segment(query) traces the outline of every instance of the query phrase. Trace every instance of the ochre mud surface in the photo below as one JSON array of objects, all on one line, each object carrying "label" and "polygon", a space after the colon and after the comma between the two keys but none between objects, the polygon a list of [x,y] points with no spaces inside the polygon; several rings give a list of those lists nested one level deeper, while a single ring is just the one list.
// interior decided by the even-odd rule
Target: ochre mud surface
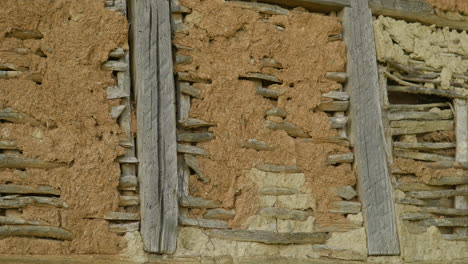
[{"label": "ochre mud surface", "polygon": [[[207,178],[211,180],[209,184],[204,184],[191,177],[191,195],[223,201],[223,207],[236,209],[237,217],[231,222],[231,226],[241,226],[246,217],[254,214],[257,209],[258,200],[256,184],[247,180],[246,172],[258,164],[273,164],[298,165],[304,169],[308,186],[317,203],[317,209],[314,215],[318,221],[341,218],[337,215],[326,213],[328,202],[338,200],[332,187],[355,184],[355,175],[350,165],[330,166],[325,163],[328,154],[349,152],[348,148],[332,144],[303,143],[289,136],[283,131],[273,131],[264,127],[265,111],[276,106],[288,111],[285,120],[302,128],[313,138],[337,136],[336,130],[331,129],[327,115],[323,112],[314,110],[320,103],[321,94],[340,88],[340,84],[323,78],[326,72],[339,72],[345,70],[345,45],[343,41],[327,42],[327,36],[341,33],[339,18],[305,12],[299,9],[293,10],[287,15],[264,15],[252,10],[229,6],[218,0],[189,0],[180,2],[193,10],[185,19],[189,31],[176,34],[174,43],[193,48],[193,50],[179,50],[180,54],[193,56],[193,64],[176,66],[176,71],[184,71],[196,76],[212,80],[211,84],[201,85],[203,99],[192,99],[190,117],[217,123],[211,130],[217,139],[199,145],[208,150],[209,156],[199,158],[200,165]],[[249,72],[260,72],[276,76],[282,83],[268,88],[287,90],[276,102],[256,94],[254,81],[238,79]],[[251,137],[279,147],[273,151],[258,151],[240,147]],[[282,65],[281,69],[263,66],[262,58],[272,58]]]},{"label": "ochre mud surface", "polygon": [[457,11],[466,15],[468,15],[468,2],[465,0],[425,0],[434,7],[437,8],[444,10],[451,11]]},{"label": "ochre mud surface", "polygon": [[[119,196],[117,188],[120,172],[119,165],[113,161],[123,151],[118,145],[119,127],[110,115],[110,106],[119,102],[106,100],[106,86],[116,85],[111,72],[101,70],[100,65],[107,60],[110,51],[118,47],[125,47],[127,40],[127,23],[125,17],[104,8],[102,0],[84,0],[80,1],[62,0],[53,1],[47,0],[24,1],[4,0],[0,9],[0,63],[10,63],[28,72],[18,79],[0,80],[0,108],[9,107],[32,116],[48,125],[34,127],[29,125],[5,123],[0,123],[0,140],[16,140],[25,157],[67,163],[65,167],[54,169],[0,170],[0,183],[8,183],[35,185],[49,185],[61,189],[61,197],[70,207],[63,209],[40,207],[29,207],[23,210],[23,218],[41,220],[52,226],[59,226],[71,231],[75,237],[72,241],[63,241],[26,238],[0,238],[0,254],[116,254],[126,245],[119,236],[108,231],[107,221],[83,219],[88,216],[116,210]],[[4,36],[15,29],[35,30],[42,33],[43,39],[22,40]],[[37,84],[29,79],[30,73],[41,73],[42,84]],[[15,53],[17,48],[25,48],[26,56]],[[39,48],[46,57],[34,54]]]}]

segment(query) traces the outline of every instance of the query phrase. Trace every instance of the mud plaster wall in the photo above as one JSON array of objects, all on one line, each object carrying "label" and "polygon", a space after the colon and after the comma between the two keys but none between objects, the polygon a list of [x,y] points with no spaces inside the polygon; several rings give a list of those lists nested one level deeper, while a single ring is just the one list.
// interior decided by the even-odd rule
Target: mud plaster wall
[{"label": "mud plaster wall", "polygon": [[[287,15],[266,15],[253,10],[231,5],[219,0],[180,1],[182,5],[191,9],[191,13],[184,18],[185,30],[175,33],[174,44],[187,48],[177,50],[179,54],[193,57],[192,63],[175,66],[176,72],[188,72],[192,77],[211,80],[210,84],[195,83],[194,86],[201,89],[203,99],[191,98],[190,117],[216,123],[210,130],[216,139],[196,145],[208,151],[208,157],[198,156],[201,169],[210,183],[203,183],[194,176],[190,178],[190,195],[223,202],[222,207],[235,210],[236,216],[228,222],[231,228],[283,232],[313,232],[316,224],[331,224],[350,220],[342,214],[330,213],[329,203],[341,200],[335,193],[335,188],[357,183],[350,163],[336,166],[327,165],[326,159],[329,154],[348,153],[350,148],[328,143],[309,143],[299,138],[293,138],[282,130],[273,131],[265,127],[265,112],[275,106],[287,111],[285,120],[303,129],[310,138],[323,138],[337,136],[337,131],[330,128],[330,122],[326,113],[315,109],[321,104],[321,94],[341,88],[339,83],[324,78],[326,72],[344,72],[346,61],[344,41],[328,41],[328,36],[341,33],[340,20],[336,17],[310,13],[300,8],[293,10]],[[180,227],[179,232],[177,255],[211,256],[216,255],[246,256],[261,255],[281,255],[307,258],[320,256],[310,245],[277,246],[254,243],[230,241],[210,238],[197,228]],[[267,88],[286,92],[275,101],[267,99],[257,94],[255,82],[239,78],[251,72],[273,75],[283,83],[271,85]],[[302,222],[267,218],[256,215],[261,207],[278,207],[310,211],[307,221]],[[366,257],[365,231],[359,228],[351,232],[337,235],[336,241],[340,241],[340,235],[351,237],[356,243],[344,245],[345,249],[352,249],[353,258],[361,259]],[[259,164],[296,165],[303,169],[304,173],[287,174],[263,172],[254,168]],[[296,189],[301,193],[287,196],[267,196],[259,194],[259,188],[268,186],[284,187]],[[277,147],[274,151],[258,151],[241,147],[247,140],[254,138]],[[282,66],[278,68],[265,66],[262,62],[264,58],[273,59]],[[200,218],[205,214],[205,210],[192,209],[189,213],[190,217]],[[354,216],[362,225],[361,214]],[[271,121],[278,122],[284,121],[279,117]]]},{"label": "mud plaster wall", "polygon": [[[374,20],[374,28],[378,59],[381,65],[390,65],[385,62],[392,61],[417,70],[424,74],[440,73],[435,83],[420,83],[416,84],[428,88],[433,88],[443,90],[452,90],[466,94],[466,88],[458,88],[453,85],[464,86],[466,81],[457,77],[465,74],[468,69],[468,63],[466,59],[468,52],[468,41],[466,32],[458,32],[447,28],[441,29],[434,26],[426,26],[416,23],[410,23],[382,16]],[[448,231],[434,226],[426,227],[421,226],[416,223],[401,220],[402,213],[415,212],[421,212],[422,208],[418,206],[401,204],[401,200],[409,197],[400,189],[395,189],[396,207],[399,232],[402,254],[402,258],[406,261],[462,260],[468,258],[468,253],[466,249],[468,245],[467,241],[449,241],[442,238],[442,234]],[[456,169],[434,169],[427,166],[428,162],[418,161],[411,159],[397,157],[394,161],[393,172],[399,171],[395,178],[400,183],[407,183],[428,184],[431,180],[443,177],[456,176],[464,177],[464,170]],[[394,141],[413,142],[455,142],[454,131],[438,131],[430,133],[406,136],[394,137]],[[437,204],[431,206],[453,207],[453,200],[447,199],[436,200]],[[440,186],[418,185],[429,190],[446,190],[452,188],[448,186]],[[437,112],[441,109],[433,108],[430,112]],[[454,153],[442,153],[449,156]],[[438,216],[439,219],[445,216]]]},{"label": "mud plaster wall", "polygon": [[[191,193],[196,196],[222,201],[225,208],[236,207],[239,212],[236,218],[231,222],[232,226],[240,226],[247,216],[254,214],[258,201],[256,185],[245,173],[259,164],[298,165],[306,171],[306,187],[315,199],[317,204],[315,215],[318,221],[337,217],[327,213],[327,204],[338,199],[332,187],[354,184],[356,179],[348,163],[337,167],[327,166],[325,161],[328,154],[350,151],[346,148],[331,144],[320,144],[304,143],[287,135],[285,131],[272,131],[264,127],[265,111],[275,106],[287,110],[286,120],[304,129],[311,138],[336,136],[336,130],[331,129],[327,115],[323,112],[314,110],[320,103],[321,94],[340,88],[340,84],[323,78],[327,71],[344,71],[345,59],[345,47],[342,41],[327,42],[327,36],[341,33],[341,26],[337,18],[295,10],[288,15],[275,15],[264,18],[256,11],[228,6],[221,1],[180,1],[186,6],[192,8],[192,13],[184,19],[189,28],[188,34],[177,34],[174,42],[194,49],[183,54],[193,56],[193,64],[177,66],[176,71],[183,71],[213,81],[201,87],[203,99],[193,99],[189,116],[216,123],[212,130],[217,139],[199,145],[208,151],[209,157],[200,157],[201,169],[212,182],[205,185],[191,178]],[[256,94],[254,82],[238,78],[250,72],[260,72],[273,75],[282,81],[283,85],[273,85],[273,89],[287,91],[274,102]],[[258,151],[241,147],[251,137],[279,146],[275,151]],[[273,58],[282,65],[282,69],[263,67],[262,58]],[[278,30],[277,25],[284,27],[284,31]]]},{"label": "mud plaster wall", "polygon": [[[104,8],[104,3],[100,0],[69,1],[65,0],[51,1],[47,0],[29,1],[6,0],[0,9],[0,63],[9,63],[23,70],[24,74],[14,79],[0,80],[0,108],[9,107],[31,116],[48,125],[34,126],[23,124],[0,123],[0,140],[16,140],[24,156],[49,161],[67,163],[64,167],[52,169],[28,169],[24,171],[9,169],[0,169],[0,183],[53,186],[61,190],[61,199],[69,206],[65,209],[31,206],[22,210],[22,218],[41,221],[51,226],[59,226],[72,232],[75,238],[71,241],[11,237],[0,239],[0,254],[116,254],[125,246],[125,242],[116,234],[108,231],[107,221],[83,219],[88,216],[113,211],[117,208],[119,195],[117,189],[120,172],[119,165],[113,160],[124,152],[118,145],[119,127],[109,114],[111,105],[118,104],[118,100],[106,101],[106,87],[114,85],[115,81],[111,72],[100,70],[101,63],[107,60],[109,51],[127,45],[127,23],[125,17]],[[38,30],[44,38],[24,40],[5,36],[14,29]],[[41,84],[30,81],[31,73],[40,73],[42,80]],[[25,49],[25,56],[14,52],[19,48]],[[40,49],[45,55],[40,56],[34,54]]]},{"label": "mud plaster wall", "polygon": [[464,0],[426,0],[426,2],[436,8],[447,11],[459,12],[468,15],[468,3]]}]

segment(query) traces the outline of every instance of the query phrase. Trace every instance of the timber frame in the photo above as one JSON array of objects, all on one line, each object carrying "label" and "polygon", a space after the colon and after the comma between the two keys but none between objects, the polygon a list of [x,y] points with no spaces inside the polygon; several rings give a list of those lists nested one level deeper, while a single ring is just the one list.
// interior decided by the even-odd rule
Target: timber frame
[{"label": "timber frame", "polygon": [[[351,112],[354,120],[351,130],[352,139],[355,149],[357,171],[367,233],[369,255],[396,255],[400,254],[392,189],[387,161],[388,157],[383,125],[380,117],[381,107],[379,103],[379,77],[372,24],[372,15],[384,15],[406,20],[461,30],[468,30],[468,22],[452,20],[437,15],[435,9],[431,7],[423,0],[262,0],[262,2],[291,7],[302,6],[312,11],[325,12],[344,10],[343,24],[345,41],[348,47],[348,65],[349,81],[346,89],[351,96]],[[137,152],[139,160],[138,172],[140,181],[141,211],[141,229],[145,250],[150,253],[171,254],[176,248],[178,217],[178,189],[175,92],[170,26],[170,0],[128,0],[130,9],[131,35],[131,62],[133,87],[136,92],[138,127]]]}]

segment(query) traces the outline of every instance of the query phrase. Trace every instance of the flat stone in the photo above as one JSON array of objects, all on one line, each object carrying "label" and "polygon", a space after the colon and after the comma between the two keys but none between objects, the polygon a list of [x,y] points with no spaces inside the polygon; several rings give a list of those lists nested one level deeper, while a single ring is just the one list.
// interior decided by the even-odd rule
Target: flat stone
[{"label": "flat stone", "polygon": [[311,209],[315,210],[316,209],[316,205],[315,200],[312,196],[311,194],[306,193],[304,194],[296,194],[285,196],[279,196],[277,201],[277,205],[280,207],[291,209],[304,210]]},{"label": "flat stone", "polygon": [[209,141],[214,139],[216,137],[212,134],[214,133],[206,132],[202,132],[200,133],[181,133],[177,135],[177,141],[182,142],[188,142],[195,143]]},{"label": "flat stone", "polygon": [[280,187],[297,189],[299,190],[304,187],[305,179],[305,175],[302,173],[278,173],[268,172],[265,176],[261,181],[264,187]]},{"label": "flat stone", "polygon": [[180,153],[182,153],[196,155],[200,155],[204,156],[209,154],[202,148],[195,146],[183,144],[177,144],[177,151]]},{"label": "flat stone", "polygon": [[282,165],[264,164],[260,164],[255,167],[259,170],[267,172],[286,173],[299,173],[303,172],[302,168],[299,167],[295,165]]},{"label": "flat stone", "polygon": [[248,141],[242,145],[243,148],[247,148],[254,149],[258,151],[271,151],[277,148],[277,147],[271,145],[266,142],[255,139],[248,139]]},{"label": "flat stone", "polygon": [[260,194],[265,195],[276,195],[274,196],[287,195],[296,194],[300,192],[296,189],[289,188],[275,187],[264,187],[259,190]]},{"label": "flat stone", "polygon": [[287,116],[287,112],[281,108],[275,107],[266,111],[265,114],[267,116],[276,116],[285,118]]},{"label": "flat stone", "polygon": [[292,220],[305,221],[310,214],[306,212],[298,210],[294,210],[283,208],[269,207],[267,208],[263,208],[259,210],[258,214],[261,216],[265,217],[281,219],[286,220]]},{"label": "flat stone", "polygon": [[286,220],[277,219],[277,231],[280,232],[313,232],[314,223],[315,221],[314,217],[310,216],[309,216],[306,221]]},{"label": "flat stone", "polygon": [[294,137],[299,137],[306,138],[310,137],[304,130],[289,122],[285,121],[279,124],[269,120],[265,120],[264,124],[266,128],[268,128],[275,131],[278,130],[284,130],[289,136]]},{"label": "flat stone", "polygon": [[197,208],[217,208],[221,207],[222,203],[218,201],[208,200],[202,198],[200,197],[186,196],[181,198],[179,202],[180,206],[184,207]]},{"label": "flat stone", "polygon": [[216,208],[218,209],[212,209],[205,213],[203,217],[207,219],[214,219],[227,220],[232,218],[236,215],[235,210],[228,210],[220,208]]},{"label": "flat stone", "polygon": [[344,186],[336,188],[336,193],[338,196],[347,200],[349,200],[353,198],[357,195],[357,193],[352,186]]},{"label": "flat stone", "polygon": [[183,120],[179,120],[179,122],[178,122],[183,128],[188,129],[204,127],[208,127],[215,126],[217,125],[214,123],[201,120],[197,119],[185,119]]},{"label": "flat stone", "polygon": [[351,260],[362,261],[367,259],[367,255],[360,254],[359,252],[355,252],[355,251],[338,248],[326,245],[314,245],[313,248],[314,250],[318,251],[320,256],[336,259],[347,260]]},{"label": "flat stone", "polygon": [[331,209],[329,211],[334,213],[353,214],[357,214],[357,213],[361,212],[361,203],[357,202],[342,201],[338,201],[336,202],[335,202],[330,205]]},{"label": "flat stone", "polygon": [[179,216],[179,224],[185,226],[193,226],[205,228],[215,228],[213,229],[220,228],[226,228],[228,227],[227,222],[222,220],[208,219],[202,219],[190,218],[181,216],[180,218]]},{"label": "flat stone", "polygon": [[251,242],[255,242],[269,244],[320,244],[325,243],[330,236],[326,233],[283,233],[264,231],[236,230],[227,230],[220,229],[216,230],[205,230],[204,233],[213,238],[217,238],[225,240],[244,241]]}]

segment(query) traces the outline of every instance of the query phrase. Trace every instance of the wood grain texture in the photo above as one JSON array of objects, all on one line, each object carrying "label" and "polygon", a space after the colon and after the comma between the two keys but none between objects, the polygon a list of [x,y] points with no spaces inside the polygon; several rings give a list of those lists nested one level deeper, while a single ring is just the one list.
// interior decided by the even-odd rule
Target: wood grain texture
[{"label": "wood grain texture", "polygon": [[[454,103],[456,114],[456,162],[468,162],[468,101],[461,99],[455,99]],[[461,195],[454,198],[454,207],[457,209],[468,209],[468,195]],[[454,233],[461,235],[468,235],[468,228],[464,227],[462,228],[454,228]],[[468,185],[461,185],[456,187],[456,191],[468,191]]]},{"label": "wood grain texture", "polygon": [[178,218],[177,195],[178,182],[177,176],[176,124],[175,103],[175,92],[171,43],[170,16],[169,0],[130,0],[132,55],[132,78],[137,100],[137,124],[138,128],[137,141],[137,147],[138,151],[141,206],[141,231],[145,250],[152,253],[171,253],[175,252]]},{"label": "wood grain texture", "polygon": [[355,148],[355,165],[357,170],[360,189],[360,198],[363,204],[368,243],[368,255],[398,255],[400,252],[393,201],[392,189],[386,154],[384,130],[381,115],[381,107],[379,103],[379,87],[377,63],[372,24],[372,15],[366,0],[357,0],[352,3],[352,8],[345,8],[343,21],[344,35],[348,50],[348,82],[347,91],[350,95],[351,101],[351,134]]}]

